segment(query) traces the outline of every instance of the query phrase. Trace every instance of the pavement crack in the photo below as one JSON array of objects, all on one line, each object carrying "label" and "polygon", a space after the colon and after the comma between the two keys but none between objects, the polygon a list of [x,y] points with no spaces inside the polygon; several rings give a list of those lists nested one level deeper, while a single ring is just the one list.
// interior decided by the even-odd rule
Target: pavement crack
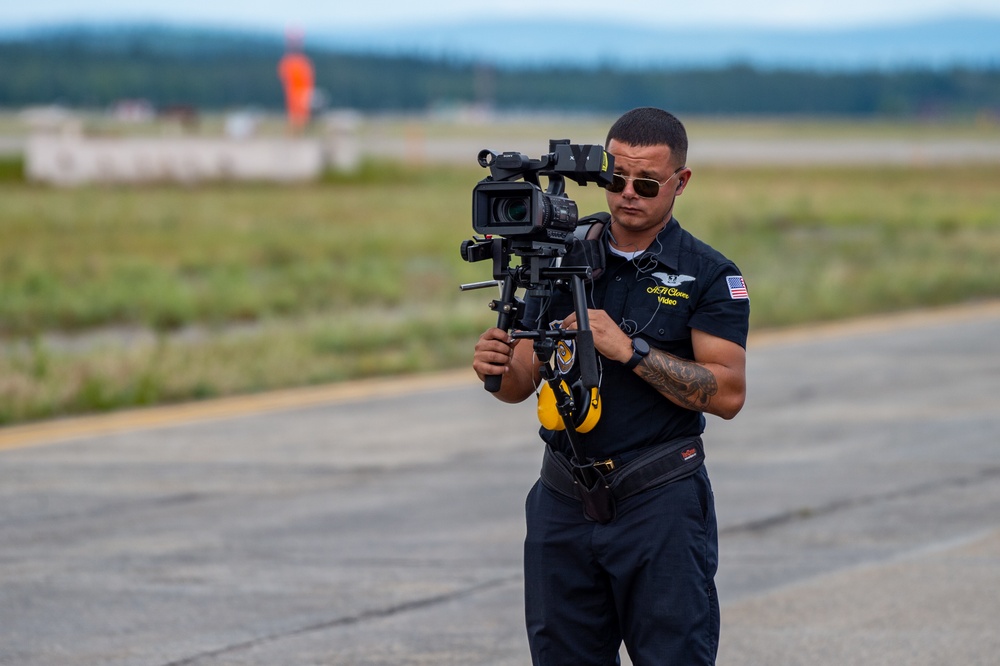
[{"label": "pavement crack", "polygon": [[951,488],[964,487],[994,480],[1000,476],[1000,467],[990,467],[979,470],[977,474],[970,476],[939,479],[883,493],[844,498],[814,507],[804,507],[725,527],[719,530],[720,535],[729,535],[761,532],[793,523],[832,514],[859,506],[881,503],[914,497]]},{"label": "pavement crack", "polygon": [[189,666],[202,660],[250,649],[269,643],[297,636],[394,616],[404,613],[431,607],[462,599],[518,581],[522,578],[518,575],[497,578],[451,592],[413,600],[382,608],[377,608],[281,632],[266,635],[203,652],[163,664],[163,666]]}]

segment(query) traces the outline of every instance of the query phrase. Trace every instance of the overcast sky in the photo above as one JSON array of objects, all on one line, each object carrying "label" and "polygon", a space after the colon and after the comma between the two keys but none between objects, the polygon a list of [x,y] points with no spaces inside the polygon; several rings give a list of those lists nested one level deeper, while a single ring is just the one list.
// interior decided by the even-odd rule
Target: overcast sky
[{"label": "overcast sky", "polygon": [[700,0],[686,4],[661,0],[635,0],[615,3],[608,0],[511,0],[491,2],[480,0],[266,0],[1,0],[0,5],[0,29],[20,28],[62,22],[149,21],[280,30],[289,27],[324,29],[354,25],[387,25],[431,23],[478,16],[509,17],[534,16],[599,19],[646,25],[653,23],[704,26],[724,24],[780,26],[831,27],[922,19],[944,15],[967,14],[1000,16],[1000,3],[996,0],[841,0],[837,2],[809,0],[767,0],[758,3],[745,0]]}]

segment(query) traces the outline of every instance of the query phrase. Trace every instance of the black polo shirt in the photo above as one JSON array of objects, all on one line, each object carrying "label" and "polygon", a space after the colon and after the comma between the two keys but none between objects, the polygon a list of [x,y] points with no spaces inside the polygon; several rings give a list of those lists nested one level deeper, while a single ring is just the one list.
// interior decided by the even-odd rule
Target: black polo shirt
[{"label": "black polo shirt", "polygon": [[[643,337],[650,346],[693,361],[691,328],[746,346],[750,302],[741,273],[733,262],[683,229],[673,218],[645,252],[629,261],[609,251],[608,229],[601,240],[607,264],[599,277],[586,287],[588,307],[604,309],[630,337]],[[681,437],[701,434],[705,426],[704,414],[674,405],[632,371],[615,361],[600,357],[602,416],[591,432],[578,434],[583,456],[601,459]],[[556,293],[546,300],[528,297],[521,327],[531,329],[546,326],[550,321],[562,319],[574,310],[569,293]],[[566,433],[541,428],[541,437],[557,449],[569,453]],[[573,248],[562,261],[564,266],[580,265],[581,253]],[[571,382],[578,376],[577,363],[566,372],[566,379]]]}]

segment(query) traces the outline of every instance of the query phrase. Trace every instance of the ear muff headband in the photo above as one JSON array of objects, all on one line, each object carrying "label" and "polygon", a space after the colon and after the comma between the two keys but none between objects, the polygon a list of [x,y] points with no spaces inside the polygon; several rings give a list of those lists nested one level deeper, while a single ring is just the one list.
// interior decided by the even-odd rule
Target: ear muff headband
[{"label": "ear muff headband", "polygon": [[[572,393],[565,381],[560,381],[561,389],[574,397],[574,427],[577,432],[586,433],[593,429],[599,420],[601,412],[601,402],[598,387],[587,389],[578,382],[574,383],[574,389]],[[563,430],[565,425],[557,407],[555,393],[547,382],[543,383],[539,393],[537,410],[540,423],[545,428],[551,430]]]},{"label": "ear muff headband", "polygon": [[575,426],[577,432],[586,433],[593,429],[599,420],[601,415],[601,402],[598,387],[594,387],[588,390],[583,388],[584,398],[581,402],[582,412],[578,418],[578,422]]}]

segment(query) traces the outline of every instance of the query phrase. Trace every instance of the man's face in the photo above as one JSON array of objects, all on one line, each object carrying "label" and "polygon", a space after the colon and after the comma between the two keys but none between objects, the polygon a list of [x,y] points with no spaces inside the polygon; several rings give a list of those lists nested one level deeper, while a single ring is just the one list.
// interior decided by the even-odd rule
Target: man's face
[{"label": "man's face", "polygon": [[661,183],[657,196],[650,198],[637,195],[632,180],[627,180],[624,191],[617,193],[607,191],[606,196],[609,210],[616,224],[633,234],[643,234],[651,231],[653,236],[660,230],[671,214],[675,198],[683,189],[691,172],[686,168],[675,174],[675,170],[683,165],[672,163],[671,149],[668,145],[637,146],[612,140],[608,144],[607,151],[614,156],[614,172],[628,178],[648,178]]}]

